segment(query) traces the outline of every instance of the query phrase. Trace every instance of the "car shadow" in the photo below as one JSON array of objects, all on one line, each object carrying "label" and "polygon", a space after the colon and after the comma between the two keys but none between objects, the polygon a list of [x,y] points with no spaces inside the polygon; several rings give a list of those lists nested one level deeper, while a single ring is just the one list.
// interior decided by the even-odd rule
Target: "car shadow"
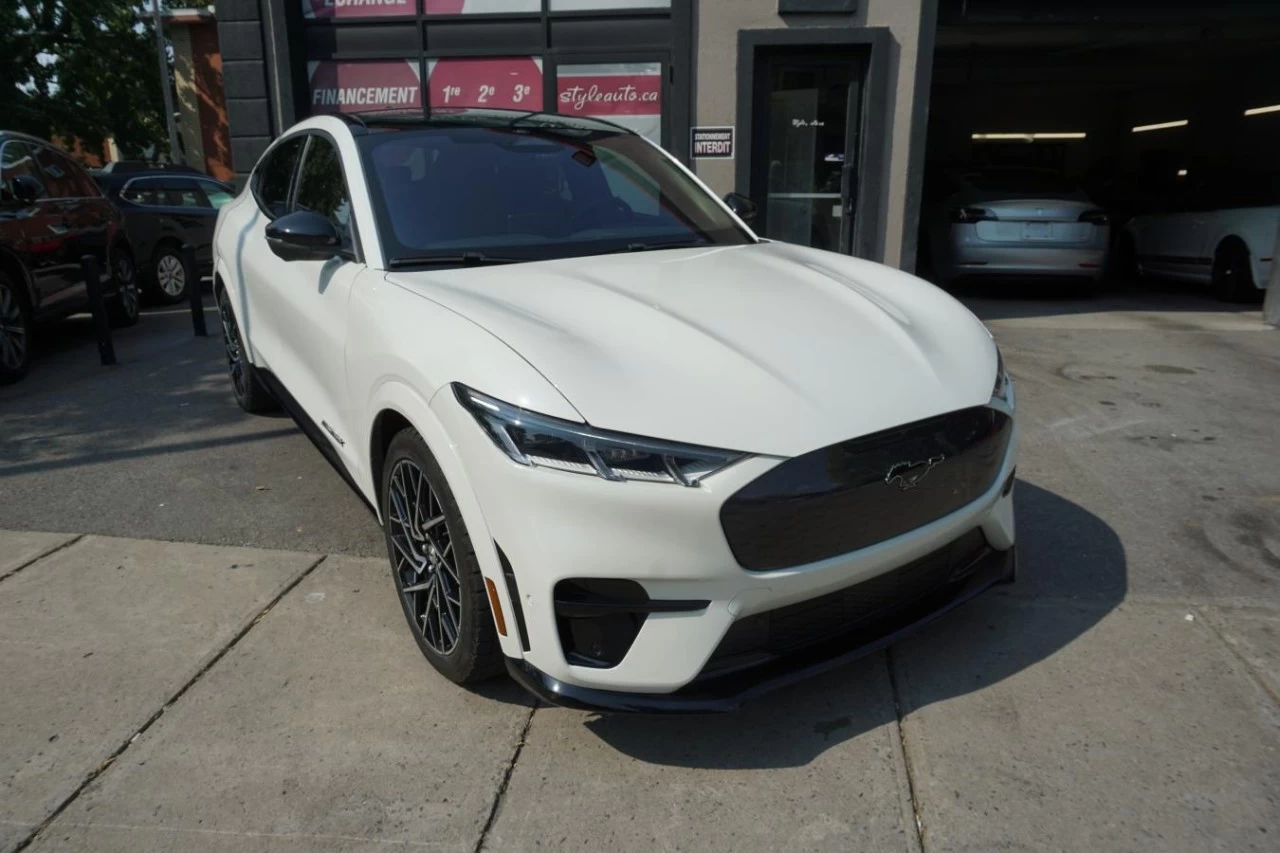
[{"label": "car shadow", "polygon": [[[1088,510],[1052,492],[1019,479],[1016,492],[1020,563],[1018,583],[997,589],[949,614],[898,645],[818,678],[762,697],[734,715],[697,717],[588,716],[585,728],[625,755],[659,765],[724,769],[801,767],[832,747],[898,719],[899,708],[917,709],[995,684],[1053,655],[1091,629],[1123,600],[1128,585],[1125,551],[1116,531]],[[897,673],[903,662],[924,664],[910,682],[911,696],[900,695]],[[956,664],[937,673],[927,662],[942,659]]]},{"label": "car shadow", "polygon": [[1179,312],[1243,314],[1260,312],[1262,290],[1256,300],[1240,303],[1224,302],[1216,299],[1208,285],[1149,278],[1121,281],[1110,280],[1094,285],[1082,279],[966,277],[949,283],[945,289],[968,307],[983,320],[1098,313],[1110,311],[1133,312]]}]

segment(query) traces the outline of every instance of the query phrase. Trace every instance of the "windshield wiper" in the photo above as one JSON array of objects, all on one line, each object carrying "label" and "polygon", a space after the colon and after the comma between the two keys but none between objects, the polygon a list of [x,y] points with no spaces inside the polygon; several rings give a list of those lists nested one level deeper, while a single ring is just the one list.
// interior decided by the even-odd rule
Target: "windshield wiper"
[{"label": "windshield wiper", "polygon": [[393,258],[388,261],[388,267],[395,268],[435,264],[446,265],[475,266],[501,265],[525,262],[529,259],[487,255],[480,252],[464,252],[456,255],[448,255],[442,254]]},{"label": "windshield wiper", "polygon": [[640,242],[628,244],[626,248],[627,252],[653,251],[660,250],[682,248],[686,248],[696,246],[707,245],[706,241],[694,240],[688,241],[677,241],[662,243],[650,243]]}]

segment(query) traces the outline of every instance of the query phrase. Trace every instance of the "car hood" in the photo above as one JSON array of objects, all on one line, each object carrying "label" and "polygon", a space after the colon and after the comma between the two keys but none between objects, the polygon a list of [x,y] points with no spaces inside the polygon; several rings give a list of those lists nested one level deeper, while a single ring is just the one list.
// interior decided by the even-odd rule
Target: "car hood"
[{"label": "car hood", "polygon": [[989,401],[998,363],[993,342],[983,325],[953,298],[926,282],[882,265],[782,243],[762,244],[617,254],[506,266],[388,273],[388,279],[469,318],[505,342],[545,376],[588,423],[598,427],[665,439],[771,455],[790,456],[879,430]]}]

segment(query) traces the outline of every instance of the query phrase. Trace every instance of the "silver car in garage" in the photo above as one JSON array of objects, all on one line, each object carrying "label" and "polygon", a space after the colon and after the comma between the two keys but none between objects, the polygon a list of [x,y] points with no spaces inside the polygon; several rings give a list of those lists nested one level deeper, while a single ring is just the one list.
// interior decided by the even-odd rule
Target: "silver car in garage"
[{"label": "silver car in garage", "polygon": [[1090,200],[1085,193],[1056,173],[1046,169],[1007,167],[946,172],[926,181],[926,206],[922,219],[922,268],[941,285],[964,276],[1069,277],[1095,282],[1102,278],[1106,264],[1111,230],[1107,214]]}]

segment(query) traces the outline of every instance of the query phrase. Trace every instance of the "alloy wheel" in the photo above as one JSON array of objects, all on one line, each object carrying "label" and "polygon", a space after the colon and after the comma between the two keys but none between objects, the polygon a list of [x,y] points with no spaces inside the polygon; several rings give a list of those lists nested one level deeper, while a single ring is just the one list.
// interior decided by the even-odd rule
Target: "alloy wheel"
[{"label": "alloy wheel", "polygon": [[27,331],[18,297],[7,285],[0,284],[0,363],[6,370],[15,371],[21,368],[25,360],[28,343]]},{"label": "alloy wheel", "polygon": [[443,506],[421,468],[410,459],[402,459],[395,465],[390,478],[387,505],[387,520],[397,585],[424,641],[435,652],[443,656],[451,654],[458,644],[462,620],[462,589],[456,554]]},{"label": "alloy wheel", "polygon": [[178,298],[186,288],[185,270],[181,261],[173,255],[167,254],[161,257],[156,266],[156,276],[158,284],[164,293],[171,298]]},{"label": "alloy wheel", "polygon": [[243,398],[246,390],[244,364],[237,323],[227,298],[224,293],[218,300],[218,305],[223,333],[225,351],[228,363],[229,372],[237,398]]},{"label": "alloy wheel", "polygon": [[140,297],[135,278],[135,269],[132,261],[127,255],[118,254],[114,262],[114,275],[118,283],[121,306],[125,316],[133,317],[138,314],[140,306]]}]

